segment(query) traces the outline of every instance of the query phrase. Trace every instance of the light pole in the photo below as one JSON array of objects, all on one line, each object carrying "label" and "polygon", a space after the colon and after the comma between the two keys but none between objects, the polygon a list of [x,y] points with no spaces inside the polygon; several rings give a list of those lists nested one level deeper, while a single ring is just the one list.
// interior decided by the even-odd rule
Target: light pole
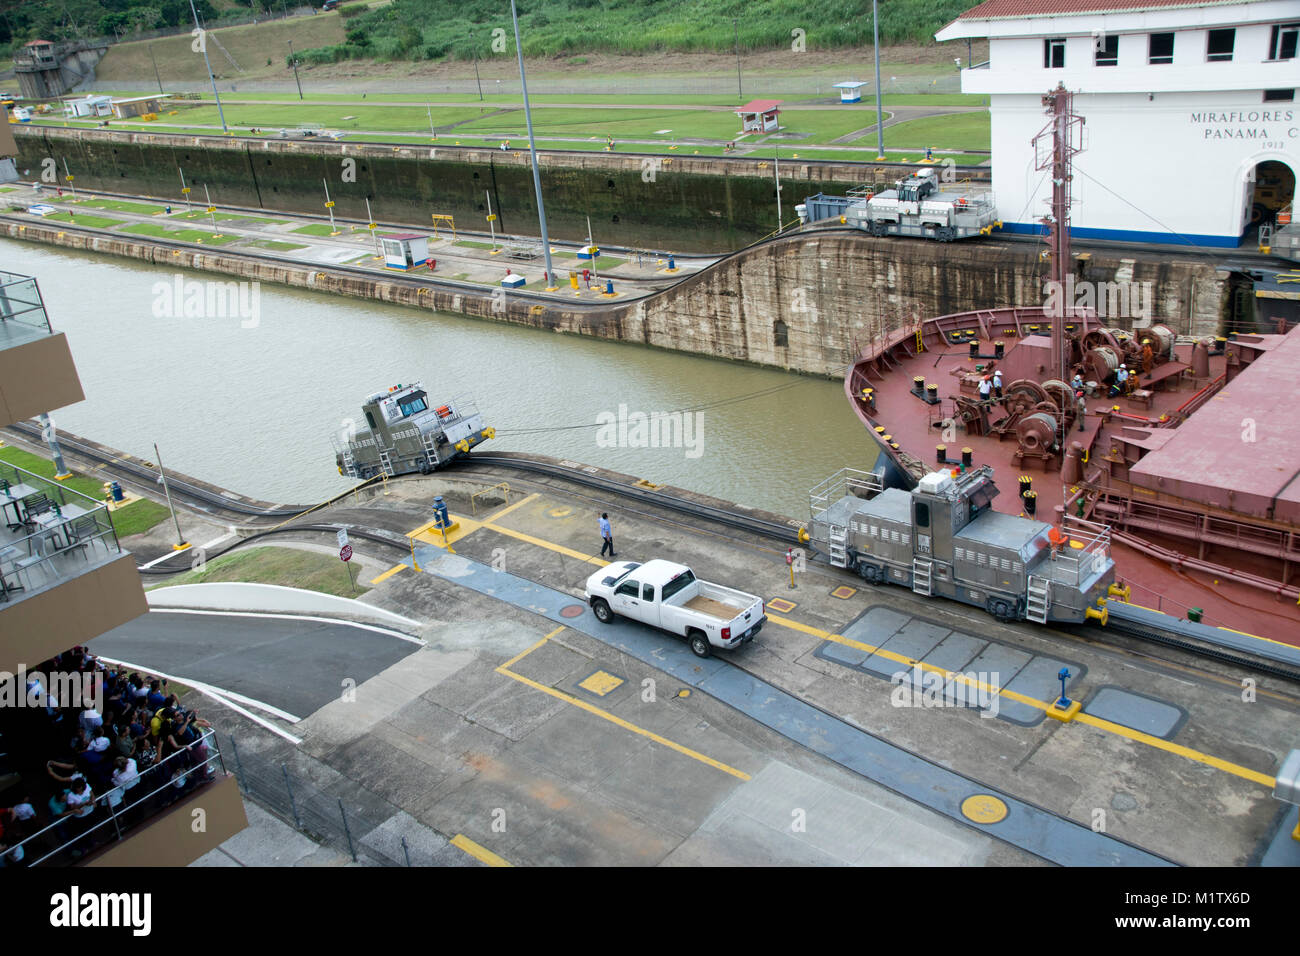
[{"label": "light pole", "polygon": [[292,41],[289,39],[288,44],[290,52],[290,57],[297,87],[299,93],[300,101],[304,99],[301,86],[297,65],[296,56],[293,50]]},{"label": "light pole", "polygon": [[177,535],[177,543],[172,547],[175,551],[186,550],[189,546],[185,539],[171,498],[166,474],[162,463],[158,445],[154,443],[155,452],[160,474],[159,481],[163,486],[165,495],[173,520]]},{"label": "light pole", "polygon": [[738,104],[743,100],[743,96],[741,76],[741,66],[740,53],[738,41],[738,18],[733,18],[733,28],[734,46],[736,55],[737,65],[738,95]]},{"label": "light pole", "polygon": [[160,93],[164,93],[163,85],[162,85],[156,60],[153,49],[152,44],[149,44],[149,50],[153,64],[154,70]]},{"label": "light pole", "polygon": [[512,16],[520,74],[530,148],[530,154],[536,198],[539,212],[539,221],[545,262],[547,290],[554,291],[555,287],[551,284],[554,278],[540,179],[533,127],[526,82],[515,0],[511,0]]},{"label": "light pole", "polygon": [[194,0],[190,0],[192,13],[201,48],[214,93],[215,99],[224,133],[228,135],[229,131],[224,118],[224,114],[214,76],[212,72],[206,46],[206,39],[205,32],[200,25],[197,11],[194,4]]},{"label": "light pole", "polygon": [[878,0],[873,0],[873,45],[878,122],[878,153],[877,160],[882,161],[886,160],[883,136],[883,92],[881,88],[878,19]]}]

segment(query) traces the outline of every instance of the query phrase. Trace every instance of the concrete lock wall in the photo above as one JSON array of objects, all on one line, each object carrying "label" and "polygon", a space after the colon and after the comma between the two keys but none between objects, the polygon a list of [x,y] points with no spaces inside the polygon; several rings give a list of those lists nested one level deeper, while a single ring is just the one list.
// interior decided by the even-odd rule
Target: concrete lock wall
[{"label": "concrete lock wall", "polygon": [[[179,169],[194,189],[191,198],[201,202],[206,184],[215,203],[291,212],[324,213],[324,180],[341,217],[365,220],[367,197],[377,219],[429,229],[431,214],[453,215],[459,228],[487,231],[485,192],[491,191],[498,231],[537,236],[538,220],[528,151],[470,148],[438,145],[397,147],[328,141],[278,140],[241,141],[224,137],[40,128],[18,130],[19,170],[38,170],[43,159],[53,158],[61,172],[65,158],[80,187],[182,200]],[[677,252],[720,252],[738,248],[774,232],[777,225],[774,167],[751,160],[690,156],[650,157],[601,153],[542,153],[539,160],[550,234],[553,239],[585,240],[589,215],[596,243]],[[862,182],[893,181],[903,174],[900,168],[781,160],[783,215],[787,223],[795,221],[794,205],[817,192],[839,193]],[[344,160],[354,160],[354,182],[344,177]],[[973,170],[962,174],[987,181],[988,170]]]},{"label": "concrete lock wall", "polygon": [[[134,258],[175,268],[187,268],[513,323],[837,377],[870,338],[921,319],[975,308],[1043,304],[1040,245],[992,239],[943,244],[921,240],[877,239],[844,229],[793,236],[747,249],[657,295],[624,304],[555,302],[530,295],[495,293],[402,276],[370,275],[341,267],[330,272],[246,252],[197,250],[179,244],[0,216],[0,235]],[[1150,283],[1151,316],[1137,318],[1138,325],[1164,320],[1180,334],[1211,335],[1221,331],[1228,296],[1226,283],[1209,262],[1184,260],[1162,251],[1123,258],[1095,250],[1080,278],[1090,282]],[[1127,328],[1135,324],[1131,318],[1114,317],[1106,325]],[[778,345],[781,322],[786,345]]]}]

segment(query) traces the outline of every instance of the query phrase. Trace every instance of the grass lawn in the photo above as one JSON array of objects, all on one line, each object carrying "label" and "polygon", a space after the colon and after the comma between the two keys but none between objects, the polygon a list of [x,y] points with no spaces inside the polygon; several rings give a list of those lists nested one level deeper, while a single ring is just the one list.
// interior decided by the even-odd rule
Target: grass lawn
[{"label": "grass lawn", "polygon": [[[900,143],[923,149],[928,146],[938,149],[991,149],[990,115],[987,111],[943,115],[913,120],[886,127],[885,132],[886,143]],[[858,144],[870,142],[874,138],[874,133],[854,142]]]},{"label": "grass lawn", "polygon": [[[552,254],[552,260],[563,260],[563,264],[566,268],[580,273],[583,268],[591,269],[590,260],[579,260],[576,253],[561,252]],[[602,255],[595,260],[597,270],[608,270],[626,263],[625,259]]]},{"label": "grass lawn", "polygon": [[165,207],[159,206],[100,198],[81,199],[75,204],[79,207],[91,207],[106,210],[131,213],[143,215],[155,215],[165,213]]},{"label": "grass lawn", "polygon": [[[330,236],[333,231],[328,223],[318,223],[299,227],[292,230],[295,233],[317,236]],[[346,227],[337,231],[343,232],[347,231]]]},{"label": "grass lawn", "polygon": [[297,549],[263,546],[239,551],[210,560],[203,568],[187,572],[169,580],[165,586],[200,583],[221,582],[262,583],[301,588],[343,597],[355,597],[370,590],[359,581],[355,590],[350,586],[348,570],[344,562],[332,555]]},{"label": "grass lawn", "polygon": [[122,224],[124,220],[115,219],[82,212],[77,214],[74,219],[73,213],[61,213],[46,215],[45,219],[98,228],[111,228]]},{"label": "grass lawn", "polygon": [[[482,242],[467,240],[458,240],[451,243],[455,246],[468,248],[491,249],[494,245],[490,242]],[[498,247],[502,244],[497,243]]]},{"label": "grass lawn", "polygon": [[[228,221],[251,225],[279,225],[286,224],[289,220],[256,217],[238,213],[229,213],[217,212],[214,217],[219,221]],[[207,213],[195,211],[196,212],[187,212],[173,213],[169,218],[176,219],[188,219],[206,217]]]},{"label": "grass lawn", "polygon": [[223,245],[234,241],[241,237],[232,235],[218,237],[208,231],[202,231],[194,229],[168,229],[164,226],[152,223],[140,223],[122,228],[121,232],[147,235],[172,240],[213,245]]},{"label": "grass lawn", "polygon": [[249,245],[276,251],[291,251],[308,247],[304,244],[287,242],[272,240],[253,240]]},{"label": "grass lawn", "polygon": [[[111,519],[119,538],[125,538],[148,530],[168,517],[170,511],[164,506],[147,499],[141,499],[127,505],[119,510],[111,512]],[[13,447],[2,447],[0,451],[0,460],[45,478],[53,479],[54,467],[52,461]],[[58,484],[73,491],[77,491],[99,502],[103,502],[103,481],[74,473],[73,477],[66,479]],[[77,498],[76,503],[89,507],[89,503]]]}]

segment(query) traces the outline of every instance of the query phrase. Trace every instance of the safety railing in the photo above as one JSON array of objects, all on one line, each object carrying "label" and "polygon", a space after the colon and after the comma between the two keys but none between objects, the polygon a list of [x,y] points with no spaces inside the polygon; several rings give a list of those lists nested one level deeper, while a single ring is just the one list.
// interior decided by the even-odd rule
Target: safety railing
[{"label": "safety railing", "polygon": [[811,520],[815,522],[834,504],[849,495],[861,498],[869,498],[883,490],[882,478],[878,474],[848,467],[844,467],[812,488],[809,493]]},{"label": "safety railing", "polygon": [[29,277],[0,271],[0,329],[11,323],[51,335],[52,331],[36,279]]},{"label": "safety railing", "polygon": [[122,553],[106,504],[74,490],[10,464],[0,462],[0,569],[0,601],[7,602],[19,599],[75,576],[82,568],[77,558],[88,568],[101,548],[105,559]]},{"label": "safety railing", "polygon": [[181,798],[190,795],[199,787],[226,774],[225,764],[214,732],[208,728],[199,740],[186,749],[172,754],[142,772],[129,783],[113,786],[104,793],[94,795],[92,811],[82,818],[70,809],[60,814],[52,823],[7,850],[10,859],[17,848],[21,848],[23,861],[27,866],[75,864],[94,851],[130,838],[134,831]]},{"label": "safety railing", "polygon": [[1065,515],[1062,519],[1060,531],[1065,537],[1054,557],[1055,564],[1053,580],[1079,587],[1090,578],[1104,571],[1111,559],[1112,545],[1111,528],[1106,525],[1073,516]]}]

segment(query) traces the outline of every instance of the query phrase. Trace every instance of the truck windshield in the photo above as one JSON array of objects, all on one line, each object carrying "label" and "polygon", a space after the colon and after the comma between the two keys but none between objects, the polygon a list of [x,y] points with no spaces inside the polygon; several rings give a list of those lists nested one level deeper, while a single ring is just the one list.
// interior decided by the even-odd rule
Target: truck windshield
[{"label": "truck windshield", "polygon": [[695,578],[692,571],[688,569],[679,576],[666,584],[662,587],[661,600],[665,602],[690,584],[694,582]]}]

